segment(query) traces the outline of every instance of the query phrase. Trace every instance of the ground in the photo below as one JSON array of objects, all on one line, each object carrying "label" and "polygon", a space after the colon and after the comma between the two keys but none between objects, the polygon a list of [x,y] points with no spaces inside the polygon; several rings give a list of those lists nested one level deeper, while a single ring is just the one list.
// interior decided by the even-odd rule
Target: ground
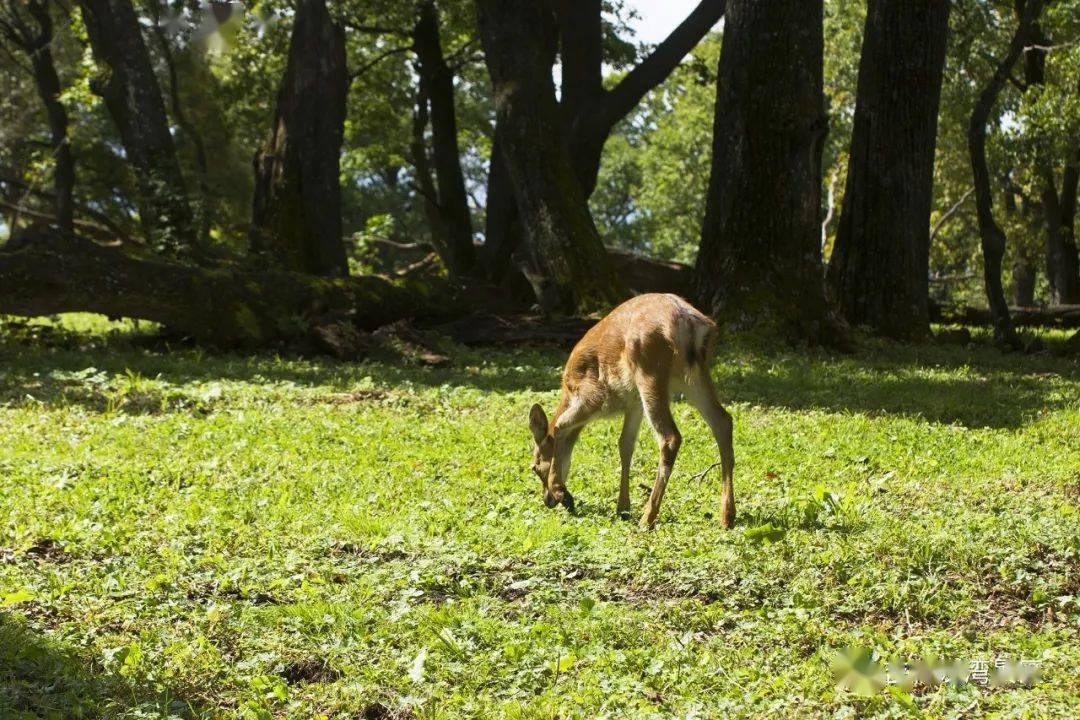
[{"label": "ground", "polygon": [[[59,322],[0,325],[0,717],[390,718],[525,717],[1075,717],[1080,702],[1078,624],[1080,617],[1080,372],[1076,363],[1051,355],[1004,355],[985,347],[867,343],[853,357],[725,342],[713,370],[722,398],[735,416],[737,527],[720,529],[717,471],[693,478],[718,458],[705,425],[684,402],[674,408],[685,441],[656,527],[651,533],[616,517],[618,423],[593,424],[579,445],[569,486],[578,502],[578,516],[543,507],[540,485],[530,472],[529,406],[555,403],[562,349],[446,349],[452,365],[433,369],[390,357],[359,363],[268,356],[246,357],[150,344],[137,329],[76,316]],[[858,692],[837,689],[829,665],[845,646],[881,657],[1037,660],[1042,678],[1030,687],[938,686]],[[657,459],[655,440],[643,431],[634,463],[634,502],[642,502]]]}]

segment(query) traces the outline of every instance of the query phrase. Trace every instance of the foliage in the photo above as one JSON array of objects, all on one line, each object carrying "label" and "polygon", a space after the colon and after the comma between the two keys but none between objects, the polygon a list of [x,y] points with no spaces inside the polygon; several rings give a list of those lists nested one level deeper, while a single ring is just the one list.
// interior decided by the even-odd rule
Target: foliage
[{"label": "foliage", "polygon": [[[77,316],[57,323],[4,323],[0,375],[0,599],[0,716],[20,718],[81,706],[83,717],[347,718],[408,709],[417,717],[1025,716],[1067,717],[1076,700],[1079,518],[1075,503],[1080,462],[1077,366],[1051,356],[1002,356],[979,337],[973,347],[871,344],[858,356],[836,357],[726,345],[713,371],[736,420],[738,526],[728,533],[718,527],[718,478],[690,479],[716,458],[706,426],[683,402],[673,406],[685,439],[657,528],[649,534],[616,517],[618,423],[597,423],[582,436],[571,480],[580,515],[545,509],[528,465],[527,409],[535,400],[552,405],[563,351],[448,348],[455,359],[450,368],[428,369],[390,357],[360,363],[208,354],[199,349],[157,349],[130,327]],[[860,696],[833,688],[830,650],[849,646],[887,656],[1040,659],[1043,678],[1033,689],[991,690],[970,686]],[[633,487],[651,478],[658,451],[644,432],[635,459]]]}]

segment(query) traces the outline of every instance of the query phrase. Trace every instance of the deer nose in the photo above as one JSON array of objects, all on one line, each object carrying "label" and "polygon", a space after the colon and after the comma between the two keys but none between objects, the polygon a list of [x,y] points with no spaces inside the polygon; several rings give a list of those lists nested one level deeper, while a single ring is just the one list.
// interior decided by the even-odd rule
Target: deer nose
[{"label": "deer nose", "polygon": [[545,505],[550,509],[555,508],[561,501],[553,495],[551,491],[545,491],[544,498]]}]

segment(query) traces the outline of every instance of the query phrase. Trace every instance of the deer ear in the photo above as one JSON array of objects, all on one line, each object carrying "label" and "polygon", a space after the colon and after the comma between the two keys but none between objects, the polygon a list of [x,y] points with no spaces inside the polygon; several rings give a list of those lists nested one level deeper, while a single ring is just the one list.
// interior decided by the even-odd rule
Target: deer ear
[{"label": "deer ear", "polygon": [[545,412],[539,404],[534,404],[531,409],[529,417],[530,429],[536,443],[540,444],[547,435],[548,427],[548,421]]}]

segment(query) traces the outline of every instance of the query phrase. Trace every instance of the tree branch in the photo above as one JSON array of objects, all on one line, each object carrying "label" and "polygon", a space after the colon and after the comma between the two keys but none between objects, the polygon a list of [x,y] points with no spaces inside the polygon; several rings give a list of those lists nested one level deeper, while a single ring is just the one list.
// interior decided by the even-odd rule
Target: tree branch
[{"label": "tree branch", "polygon": [[393,55],[409,52],[413,50],[413,45],[405,46],[392,48],[378,55],[366,63],[362,65],[349,75],[349,79],[350,85],[357,80],[368,71],[387,58]]},{"label": "tree branch", "polygon": [[652,53],[629,73],[606,95],[604,103],[604,115],[609,127],[629,113],[647,93],[664,81],[682,60],[723,16],[725,9],[725,0],[702,0],[695,9],[654,49]]},{"label": "tree branch", "polygon": [[929,243],[932,244],[934,240],[947,221],[960,209],[963,204],[974,192],[974,187],[967,190],[958,201],[951,206],[934,224],[929,237]]}]

